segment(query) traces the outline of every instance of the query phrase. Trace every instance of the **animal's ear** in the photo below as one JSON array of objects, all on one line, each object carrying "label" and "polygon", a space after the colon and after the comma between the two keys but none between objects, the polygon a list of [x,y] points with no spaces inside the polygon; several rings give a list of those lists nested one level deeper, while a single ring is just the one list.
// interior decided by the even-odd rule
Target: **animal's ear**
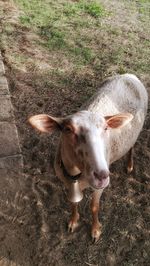
[{"label": "animal's ear", "polygon": [[28,121],[29,121],[29,122],[33,127],[37,129],[41,132],[51,133],[55,130],[57,129],[61,129],[61,125],[62,119],[60,118],[51,117],[51,116],[44,114],[38,114],[40,115],[31,116]]},{"label": "animal's ear", "polygon": [[129,113],[123,113],[119,114],[111,116],[106,116],[105,119],[107,123],[107,126],[111,128],[120,128],[124,126],[130,122],[133,118],[133,115]]}]

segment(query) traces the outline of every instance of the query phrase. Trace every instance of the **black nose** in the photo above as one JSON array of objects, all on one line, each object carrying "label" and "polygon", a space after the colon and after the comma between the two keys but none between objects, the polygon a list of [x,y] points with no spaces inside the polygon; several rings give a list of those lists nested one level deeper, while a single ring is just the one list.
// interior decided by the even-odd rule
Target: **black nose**
[{"label": "black nose", "polygon": [[109,171],[107,170],[102,170],[98,172],[95,172],[94,170],[94,174],[95,178],[99,179],[100,180],[106,179],[109,175]]}]

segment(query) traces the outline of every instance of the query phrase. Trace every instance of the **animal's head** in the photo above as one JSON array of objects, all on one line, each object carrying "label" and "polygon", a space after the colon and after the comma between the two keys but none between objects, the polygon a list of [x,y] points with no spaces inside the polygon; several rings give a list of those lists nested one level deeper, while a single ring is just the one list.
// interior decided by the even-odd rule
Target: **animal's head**
[{"label": "animal's head", "polygon": [[61,144],[65,153],[65,156],[68,156],[68,159],[74,160],[74,164],[81,170],[83,175],[87,178],[90,185],[94,188],[98,189],[106,187],[109,183],[109,168],[107,155],[110,147],[108,143],[109,139],[109,128],[114,129],[122,127],[132,120],[133,116],[131,114],[127,113],[106,117],[100,116],[96,114],[92,113],[88,111],[82,111],[69,116],[62,118],[58,118],[43,114],[32,116],[29,120],[30,124],[35,128],[42,132],[50,133],[56,130],[62,131],[61,139],[62,138]]}]

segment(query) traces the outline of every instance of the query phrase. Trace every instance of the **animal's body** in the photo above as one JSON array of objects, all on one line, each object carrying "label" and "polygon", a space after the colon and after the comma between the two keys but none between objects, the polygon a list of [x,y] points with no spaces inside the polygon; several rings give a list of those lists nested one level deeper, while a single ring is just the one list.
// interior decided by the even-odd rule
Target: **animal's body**
[{"label": "animal's body", "polygon": [[142,128],[145,118],[147,111],[147,107],[148,101],[147,92],[144,86],[136,76],[131,74],[125,74],[123,75],[117,76],[106,80],[102,85],[98,92],[94,96],[89,102],[87,106],[86,106],[88,110],[94,113],[100,114],[104,116],[114,115],[120,113],[129,113],[133,115],[133,119],[124,127],[122,127],[116,131],[111,130],[110,137],[110,141],[109,143],[111,147],[110,153],[110,157],[109,164],[119,159],[128,152],[131,147],[133,147]]},{"label": "animal's body", "polygon": [[[93,188],[93,195],[91,204],[92,218],[93,216],[92,227],[92,237],[96,240],[98,240],[101,232],[101,226],[98,220],[99,200],[103,190],[109,183],[109,167],[111,163],[119,159],[127,153],[134,145],[140,132],[142,129],[147,110],[147,105],[148,99],[146,90],[144,86],[136,76],[129,74],[124,74],[106,80],[97,92],[79,112],[64,118],[55,118],[44,114],[31,117],[29,120],[34,127],[43,132],[51,132],[56,129],[61,131],[60,141],[57,150],[55,162],[55,170],[57,175],[64,183],[68,190],[70,187],[71,181],[65,176],[61,165],[62,162],[68,174],[76,176],[81,172],[81,176],[79,180],[80,189],[83,190],[89,186]],[[69,230],[74,231],[78,223],[79,216],[76,203],[72,205],[72,215],[69,225]],[[130,158],[128,168],[130,172],[133,167],[132,153],[130,153]]]}]

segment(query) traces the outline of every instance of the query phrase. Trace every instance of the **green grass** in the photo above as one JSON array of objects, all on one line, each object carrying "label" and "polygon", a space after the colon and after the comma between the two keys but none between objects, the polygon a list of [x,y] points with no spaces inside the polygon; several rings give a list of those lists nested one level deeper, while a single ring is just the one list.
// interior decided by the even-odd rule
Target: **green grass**
[{"label": "green grass", "polygon": [[15,0],[15,1],[22,9],[25,13],[25,14],[20,17],[22,23],[26,25],[32,25],[41,26],[48,22],[48,20],[52,20],[55,21],[65,19],[69,16],[83,16],[87,14],[95,18],[104,17],[102,16],[106,15],[106,11],[101,3],[97,0],[90,0],[88,1],[84,0],[80,0],[77,2],[67,1],[63,1],[63,2],[58,0],[55,2],[56,1],[44,0],[46,1],[38,0],[31,0],[33,1],[25,0]]},{"label": "green grass", "polygon": [[53,26],[44,26],[40,28],[40,35],[43,37],[45,37],[45,46],[49,48],[50,49],[61,49],[67,46],[67,44],[65,40],[65,32],[58,28],[54,28]]},{"label": "green grass", "polygon": [[91,16],[96,18],[104,16],[105,13],[106,15],[106,12],[103,6],[97,1],[78,1],[80,2],[73,3],[69,3],[65,4],[64,13],[68,16],[73,16],[78,15],[89,14]]},{"label": "green grass", "polygon": [[138,0],[135,2],[142,3],[147,3],[145,4],[150,3],[149,0]]},{"label": "green grass", "polygon": [[145,21],[145,19],[147,20],[145,17],[146,16],[147,18],[148,16],[150,21],[150,2],[149,0],[137,0],[136,4],[139,10],[140,16],[142,21]]},{"label": "green grass", "polygon": [[[100,43],[101,32],[105,32],[111,35],[116,42],[112,46],[113,53],[109,55],[109,58],[113,64],[117,65],[120,70],[118,71],[122,72],[126,69],[123,65],[128,55],[128,52],[131,41],[134,42],[135,34],[129,34],[126,37],[128,40],[127,44],[122,46],[121,43],[117,45],[117,38],[125,38],[124,33],[120,27],[103,27],[102,22],[103,18],[107,16],[114,16],[109,11],[105,9],[101,2],[97,0],[91,0],[87,1],[85,0],[73,1],[59,0],[55,1],[49,0],[31,0],[33,1],[25,0],[15,0],[24,13],[19,17],[21,24],[30,29],[39,35],[41,39],[36,43],[52,52],[61,52],[70,61],[76,66],[91,64],[92,65],[99,56],[98,46],[96,43]],[[143,13],[145,10],[145,3],[149,2],[146,0],[132,1],[132,8],[138,9],[142,19],[146,19]],[[103,54],[99,60],[99,67],[96,61],[95,68],[104,67],[101,63],[101,61],[106,61]],[[134,54],[138,53],[141,48],[141,45],[137,44],[137,50]],[[135,65],[135,69],[142,64],[137,62]],[[94,36],[94,31],[99,31],[98,36]],[[147,68],[147,61],[144,68],[143,66],[142,69]],[[129,6],[129,1],[127,1],[126,6]],[[134,50],[134,46],[130,48]]]},{"label": "green grass", "polygon": [[[120,73],[129,72],[149,72],[149,43],[145,36],[144,29],[148,28],[149,18],[148,14],[150,5],[149,0],[138,0],[128,1],[120,0],[130,12],[136,12],[137,20],[139,24],[139,31],[132,28],[127,30],[119,24],[111,24],[111,19],[115,19],[115,10],[109,10],[109,5],[107,8],[103,6],[104,1],[96,0],[80,0],[76,1],[70,0],[14,0],[16,7],[19,11],[19,22],[15,24],[5,20],[3,21],[3,29],[0,44],[2,50],[9,46],[10,51],[14,45],[15,47],[23,45],[20,41],[20,33],[17,32],[17,24],[19,24],[19,30],[25,31],[24,36],[29,33],[38,36],[32,41],[32,45],[41,53],[45,53],[49,56],[53,66],[63,69],[63,64],[60,63],[64,60],[65,68],[71,66],[74,71],[86,68],[95,73],[110,74],[116,71]],[[22,55],[16,49],[14,53],[18,52],[16,59],[12,54],[11,59],[16,62],[17,66],[24,64],[28,61],[25,48]]]},{"label": "green grass", "polygon": [[[106,11],[103,6],[99,1],[89,1],[81,0],[76,2],[68,1],[56,1],[44,0],[46,1],[38,0],[34,0],[30,1],[26,0],[14,0],[20,6],[24,13],[19,17],[21,24],[33,30],[40,35],[42,40],[38,43],[52,51],[57,50],[63,50],[65,55],[72,59],[73,61],[77,61],[77,64],[86,64],[90,63],[94,56],[94,52],[91,47],[90,48],[86,35],[84,39],[83,29],[89,29],[94,27],[100,23],[101,18],[107,15]],[[81,34],[82,36],[82,44],[81,41]]]}]

